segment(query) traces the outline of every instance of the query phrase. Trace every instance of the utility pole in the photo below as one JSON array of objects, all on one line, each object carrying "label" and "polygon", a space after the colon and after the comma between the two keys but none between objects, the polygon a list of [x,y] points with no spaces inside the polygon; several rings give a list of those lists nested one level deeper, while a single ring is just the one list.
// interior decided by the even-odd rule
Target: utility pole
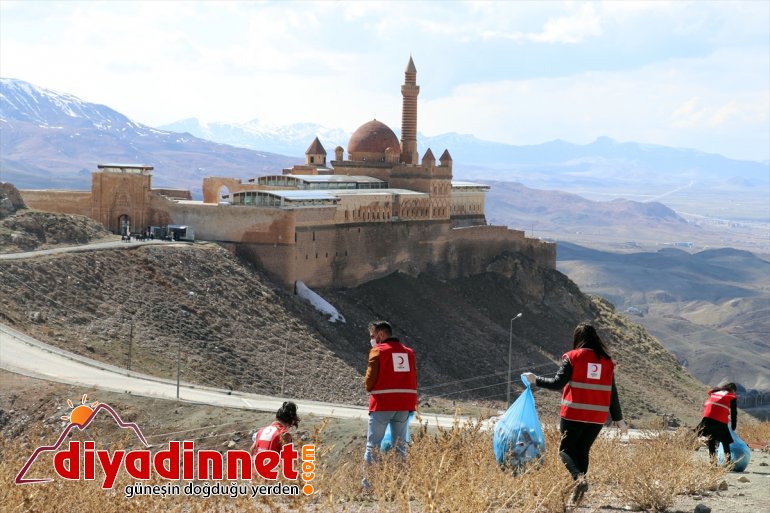
[{"label": "utility pole", "polygon": [[510,319],[509,340],[508,365],[507,382],[507,406],[511,405],[510,397],[511,387],[511,372],[512,350],[512,337],[513,321],[521,317],[524,314],[520,313],[514,317]]},{"label": "utility pole", "polygon": [[281,383],[281,394],[283,397],[284,393],[284,389],[286,369],[287,361],[288,341],[288,337],[286,337],[285,344],[283,359],[283,367]]},{"label": "utility pole", "polygon": [[[178,400],[180,397],[180,373],[181,351],[181,342],[182,340],[181,333],[179,333],[178,338],[177,368],[177,387],[176,396]],[[197,299],[194,291],[189,291],[188,294],[189,298],[197,304]],[[178,329],[181,327],[177,326],[176,328]],[[178,315],[178,321],[180,320]]]},{"label": "utility pole", "polygon": [[130,322],[129,340],[128,351],[127,375],[131,375],[130,374],[132,359],[132,349],[133,327],[133,318]]},{"label": "utility pole", "polygon": [[176,398],[179,399],[180,397],[180,371],[181,349],[181,337],[178,337],[178,343],[177,366],[177,373],[176,394]]}]

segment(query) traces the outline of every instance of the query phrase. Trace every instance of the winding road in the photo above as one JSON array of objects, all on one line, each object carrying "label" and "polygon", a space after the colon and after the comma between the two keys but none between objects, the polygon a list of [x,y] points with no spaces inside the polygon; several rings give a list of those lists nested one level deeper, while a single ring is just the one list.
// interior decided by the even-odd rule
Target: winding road
[{"label": "winding road", "polygon": [[[116,392],[155,398],[177,400],[176,381],[141,374],[100,362],[46,344],[5,325],[0,323],[0,368],[19,374],[72,385],[85,386]],[[179,389],[179,400],[206,405],[274,412],[281,406],[285,398],[245,393],[199,386],[182,382]],[[301,400],[303,412],[323,417],[359,419],[363,422],[368,419],[368,408],[339,404]],[[434,426],[451,427],[455,417],[446,415],[424,415],[423,420]]]}]

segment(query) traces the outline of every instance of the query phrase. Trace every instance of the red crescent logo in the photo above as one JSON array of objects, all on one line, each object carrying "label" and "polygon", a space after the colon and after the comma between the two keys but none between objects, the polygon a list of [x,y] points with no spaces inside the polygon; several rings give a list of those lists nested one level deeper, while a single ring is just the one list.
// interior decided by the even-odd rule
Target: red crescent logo
[{"label": "red crescent logo", "polygon": [[405,361],[404,357],[402,356],[398,356],[399,360],[399,365],[403,365]]}]

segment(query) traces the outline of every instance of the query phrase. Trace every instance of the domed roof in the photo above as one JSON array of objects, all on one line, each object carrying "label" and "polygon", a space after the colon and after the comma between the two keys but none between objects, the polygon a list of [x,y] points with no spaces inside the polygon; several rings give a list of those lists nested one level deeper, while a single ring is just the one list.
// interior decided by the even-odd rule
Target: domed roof
[{"label": "domed roof", "polygon": [[388,147],[400,150],[400,143],[394,132],[385,124],[375,119],[364,124],[357,129],[352,135],[348,145],[348,153],[384,153]]}]

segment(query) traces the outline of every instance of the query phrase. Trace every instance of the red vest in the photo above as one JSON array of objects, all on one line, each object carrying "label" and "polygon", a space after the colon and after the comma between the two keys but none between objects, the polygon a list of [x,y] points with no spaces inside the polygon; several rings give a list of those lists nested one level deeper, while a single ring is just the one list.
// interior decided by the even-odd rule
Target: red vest
[{"label": "red vest", "polygon": [[598,357],[592,349],[578,349],[566,352],[563,358],[569,357],[572,367],[571,381],[564,387],[560,412],[561,417],[570,420],[591,423],[604,424],[608,417],[613,379],[614,367],[612,360]]},{"label": "red vest", "polygon": [[275,420],[271,425],[261,428],[257,433],[255,441],[251,448],[252,455],[254,455],[261,451],[268,450],[279,452],[282,446],[282,439],[284,434],[287,434],[290,440],[287,428],[279,422]]},{"label": "red vest", "polygon": [[379,371],[375,382],[370,393],[370,400],[369,411],[415,411],[417,403],[417,383],[414,352],[393,338],[377,345],[379,353]]},{"label": "red vest", "polygon": [[727,424],[729,420],[729,416],[731,411],[730,404],[732,400],[736,399],[736,395],[728,391],[723,390],[721,391],[715,391],[709,394],[709,397],[704,404],[704,408],[703,417],[706,417]]}]

